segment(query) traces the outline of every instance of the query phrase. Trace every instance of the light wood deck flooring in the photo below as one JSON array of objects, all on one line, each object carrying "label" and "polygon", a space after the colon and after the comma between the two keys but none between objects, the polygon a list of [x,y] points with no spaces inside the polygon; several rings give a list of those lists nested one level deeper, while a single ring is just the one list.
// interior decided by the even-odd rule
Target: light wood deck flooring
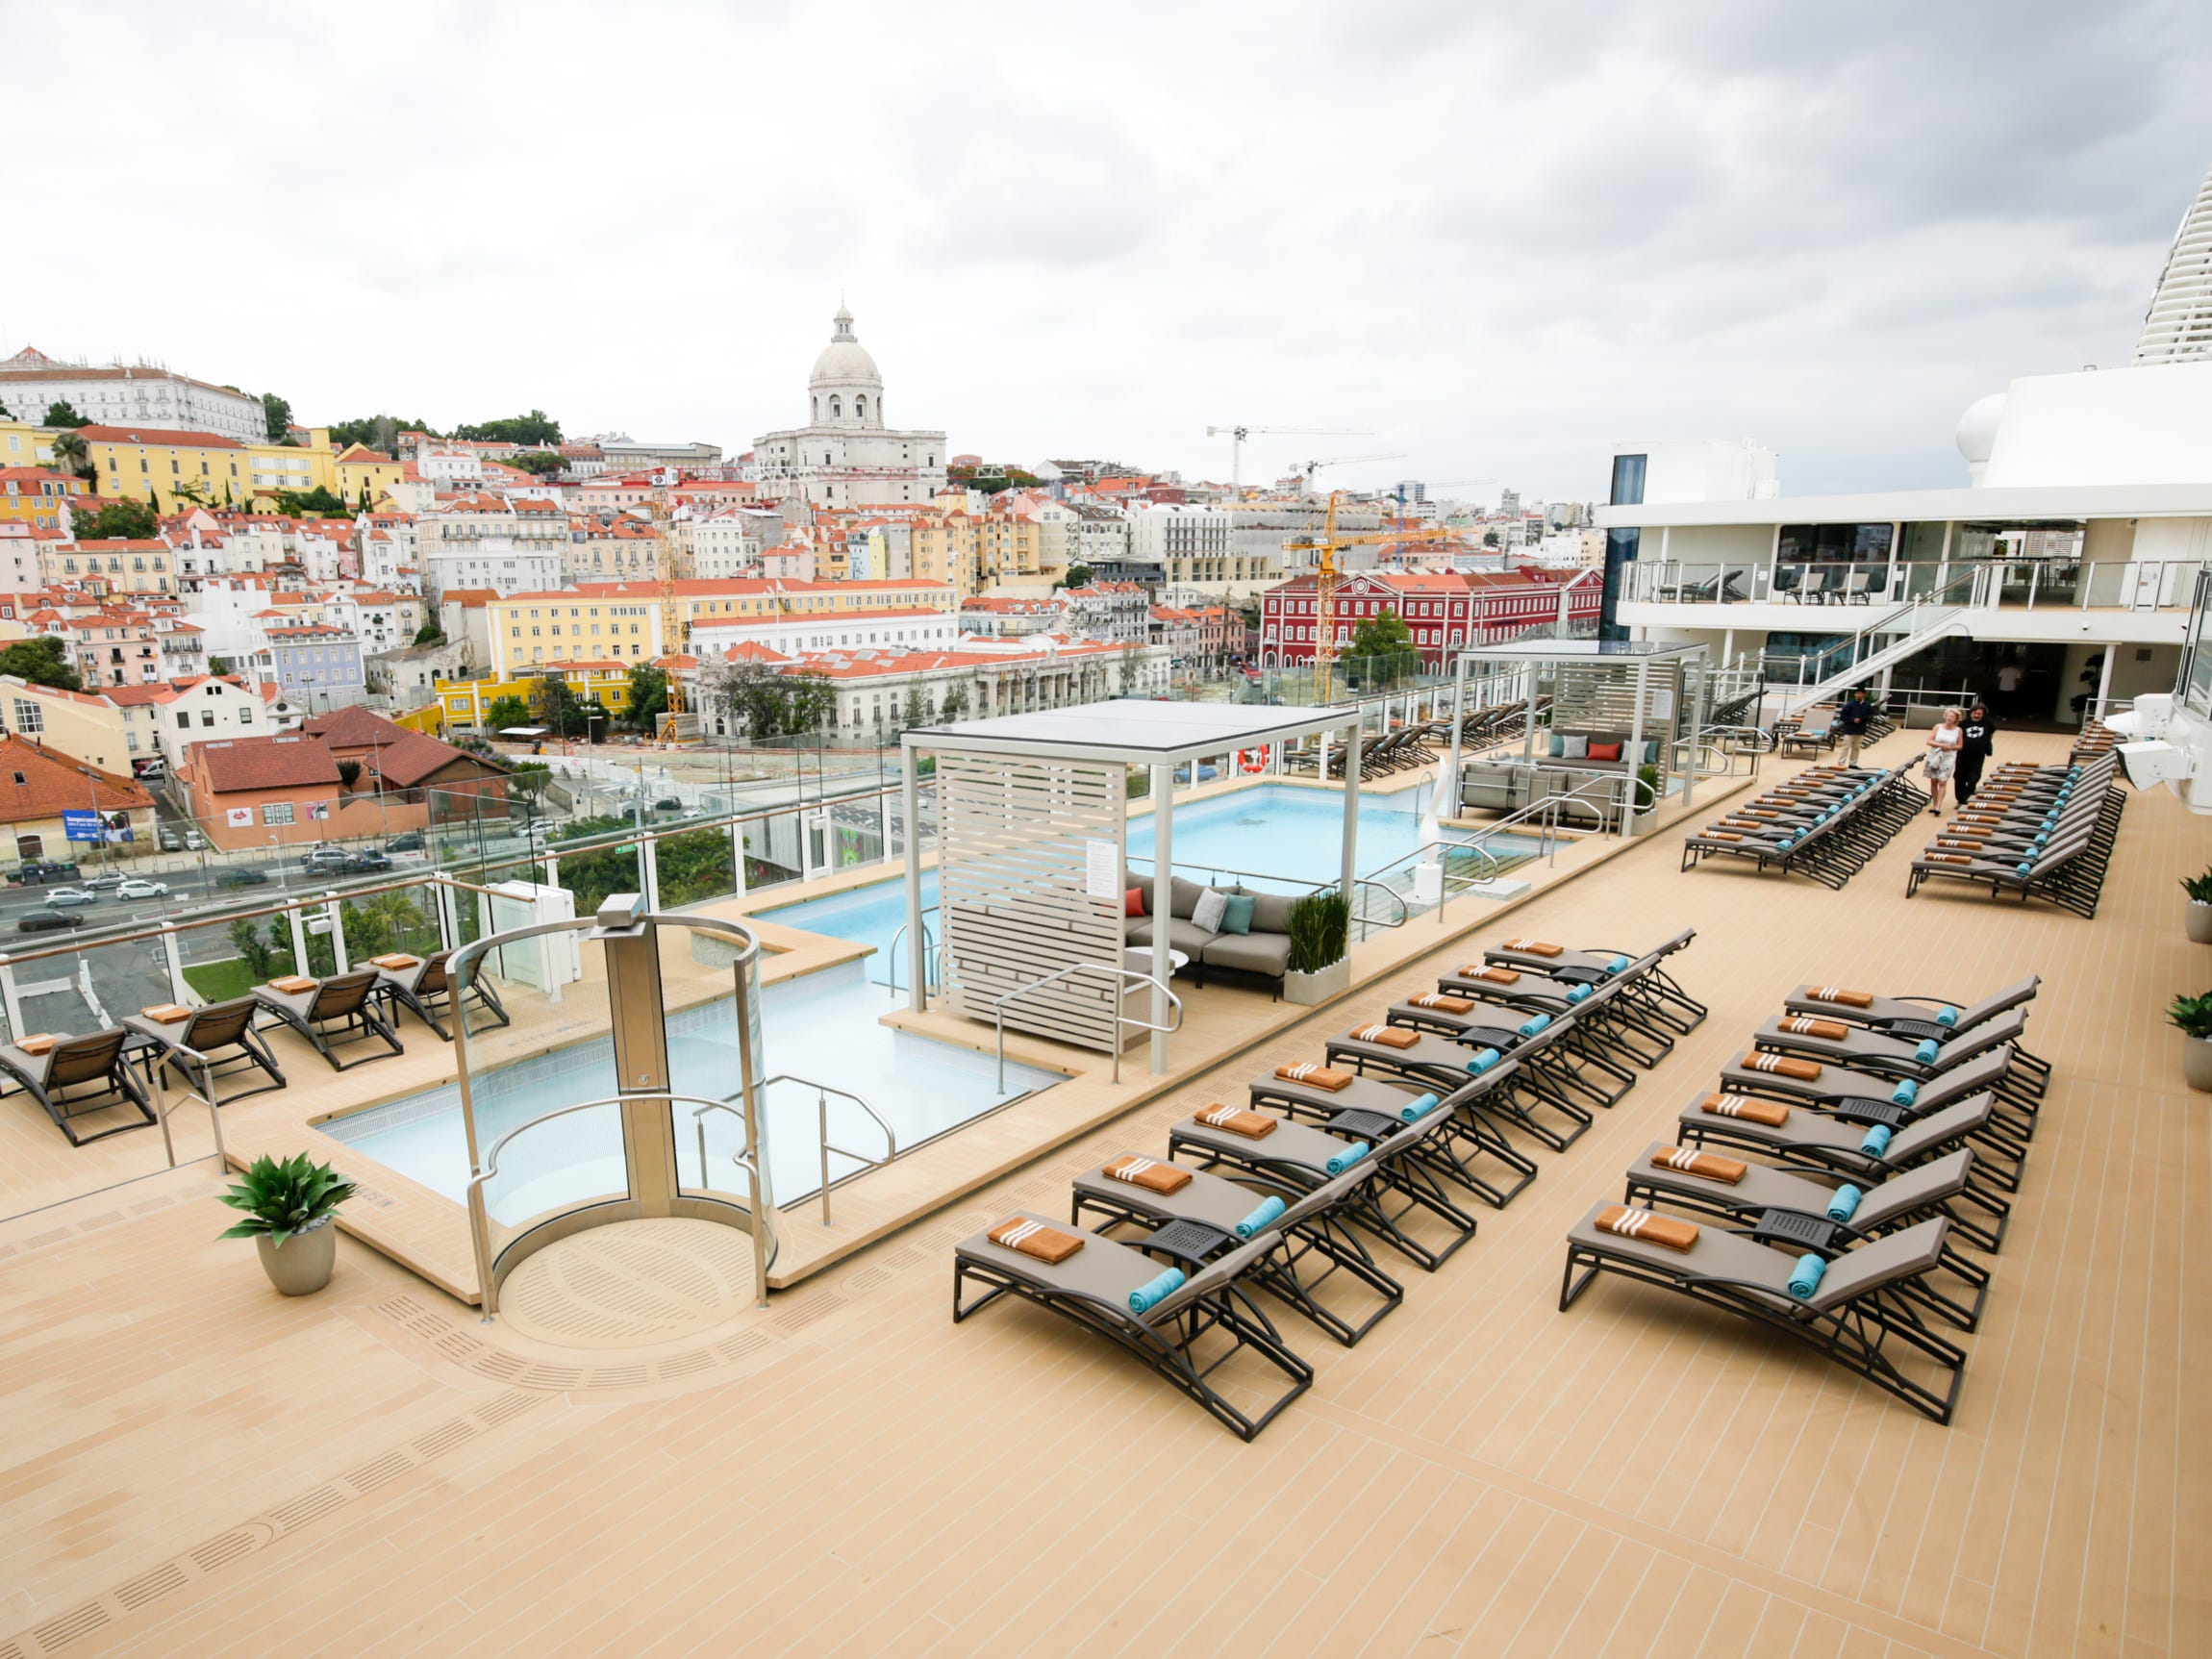
[{"label": "light wood deck flooring", "polygon": [[[1349,1353],[1286,1323],[1320,1379],[1254,1445],[1242,1445],[1153,1378],[1056,1320],[1009,1305],[950,1324],[949,1244],[1014,1206],[1057,1208],[1071,1171],[1121,1147],[1159,1151],[1166,1122],[1350,1022],[1337,1008],[970,1197],[956,1215],[892,1236],[682,1354],[566,1353],[492,1326],[350,1238],[329,1292],[285,1302],[221,1228],[205,1164],[0,1225],[0,1659],[87,1655],[1244,1654],[2191,1655],[2208,1652],[2206,1393],[2207,1101],[2183,1090],[2163,1002],[2212,978],[2208,952],[2182,940],[2175,876],[2207,864],[2212,832],[2160,793],[2133,800],[2098,920],[1948,892],[1901,898],[1911,833],[1841,892],[1718,867],[1679,875],[1668,835],[1514,913],[1515,931],[1628,947],[1696,926],[1678,974],[1714,1016],[1509,1209]],[[1554,1309],[1565,1230],[1800,976],[1965,996],[2031,968],[2046,976],[2028,1040],[2057,1069],[1953,1426],[1939,1428],[1797,1349],[1640,1287],[1603,1283],[1564,1315]]]}]

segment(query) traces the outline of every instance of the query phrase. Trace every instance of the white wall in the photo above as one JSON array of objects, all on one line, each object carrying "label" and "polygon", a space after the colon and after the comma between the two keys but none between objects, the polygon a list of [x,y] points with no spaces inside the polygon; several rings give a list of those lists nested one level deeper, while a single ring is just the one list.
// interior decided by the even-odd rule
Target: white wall
[{"label": "white wall", "polygon": [[1646,465],[1643,501],[1647,505],[1760,499],[1778,495],[1778,458],[1774,451],[1747,440],[1704,439],[1614,445],[1615,454],[1645,454]]},{"label": "white wall", "polygon": [[2020,378],[2011,382],[1982,484],[1986,488],[2082,485],[2212,483],[2212,363],[2186,363]]},{"label": "white wall", "polygon": [[2136,521],[2132,557],[2140,561],[2201,561],[2212,557],[2212,519],[2199,518],[2144,518]]}]

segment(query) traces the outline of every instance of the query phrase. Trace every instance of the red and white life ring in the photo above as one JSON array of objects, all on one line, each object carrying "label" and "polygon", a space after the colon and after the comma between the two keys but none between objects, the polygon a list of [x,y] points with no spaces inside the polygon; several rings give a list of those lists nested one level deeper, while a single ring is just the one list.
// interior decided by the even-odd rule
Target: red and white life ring
[{"label": "red and white life ring", "polygon": [[1242,772],[1248,774],[1259,774],[1265,772],[1268,763],[1268,750],[1264,747],[1256,751],[1238,750],[1236,757],[1237,766]]}]

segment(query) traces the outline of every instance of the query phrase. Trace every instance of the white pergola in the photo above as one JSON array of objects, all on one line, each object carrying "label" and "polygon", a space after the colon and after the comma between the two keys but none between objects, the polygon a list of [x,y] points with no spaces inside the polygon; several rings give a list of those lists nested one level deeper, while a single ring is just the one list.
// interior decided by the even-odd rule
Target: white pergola
[{"label": "white pergola", "polygon": [[[917,1012],[926,1006],[926,954],[923,941],[917,761],[921,753],[1149,768],[1155,825],[1153,916],[1171,916],[1173,775],[1177,767],[1201,761],[1340,731],[1345,734],[1341,880],[1348,903],[1355,890],[1362,711],[1355,707],[1286,708],[1274,706],[1117,699],[917,729],[903,735],[901,764],[909,1005]],[[1151,977],[1163,989],[1171,973],[1169,929],[1163,924],[1153,930]],[[1155,1031],[1151,1041],[1151,1070],[1157,1075],[1169,1069],[1167,1032]],[[940,798],[940,868],[945,865],[953,829]],[[1154,990],[1151,1022],[1164,1026],[1168,1011],[1165,989]]]}]

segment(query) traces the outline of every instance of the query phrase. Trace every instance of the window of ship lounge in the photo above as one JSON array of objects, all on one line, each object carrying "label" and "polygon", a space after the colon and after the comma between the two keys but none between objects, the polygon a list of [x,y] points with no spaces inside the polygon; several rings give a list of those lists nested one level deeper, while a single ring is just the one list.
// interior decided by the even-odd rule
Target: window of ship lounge
[{"label": "window of ship lounge", "polygon": [[1891,554],[1895,526],[1889,522],[1783,525],[1779,531],[1778,561],[1786,564],[1887,562]]}]

